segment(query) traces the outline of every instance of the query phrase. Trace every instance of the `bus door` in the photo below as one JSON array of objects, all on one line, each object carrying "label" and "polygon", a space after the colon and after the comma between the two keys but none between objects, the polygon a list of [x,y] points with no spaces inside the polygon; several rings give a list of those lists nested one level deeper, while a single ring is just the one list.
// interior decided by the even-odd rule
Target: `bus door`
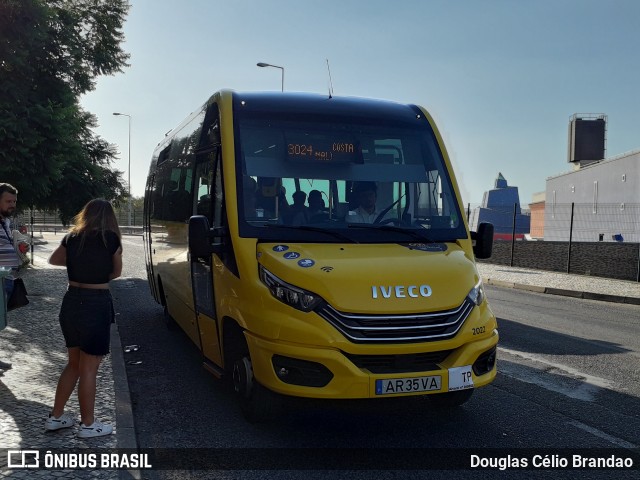
[{"label": "bus door", "polygon": [[[210,360],[219,365],[221,364],[219,333],[215,303],[213,263],[211,254],[205,257],[190,255],[191,277],[194,307],[202,352],[205,358]],[[194,215],[201,215],[206,216],[211,226],[220,223],[215,217],[216,192],[221,192],[220,178],[216,173],[215,166],[219,161],[218,155],[219,147],[214,147],[204,155],[199,155],[196,166],[195,177],[195,202]]]}]

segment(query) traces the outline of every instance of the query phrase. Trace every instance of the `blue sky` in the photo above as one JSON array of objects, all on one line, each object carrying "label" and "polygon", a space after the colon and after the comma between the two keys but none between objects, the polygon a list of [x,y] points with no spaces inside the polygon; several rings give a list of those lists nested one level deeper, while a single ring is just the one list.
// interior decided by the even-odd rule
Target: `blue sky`
[{"label": "blue sky", "polygon": [[640,148],[640,2],[635,0],[538,0],[534,1],[480,0],[323,0],[130,0],[132,5],[124,30],[126,42],[122,47],[131,54],[130,65],[122,74],[100,78],[94,91],[82,98],[83,107],[98,116],[98,135],[117,145],[120,155],[114,166],[128,174],[128,118],[112,116],[113,111],[132,115],[131,156],[132,194],[142,196],[152,151],[165,134],[221,87],[240,91],[281,90],[281,70],[256,67],[258,61],[285,67],[284,90],[328,93],[327,58],[330,64],[334,95],[371,97],[422,105],[434,116],[455,167],[464,202],[480,203],[484,192],[492,187],[498,172],[519,189],[521,204],[529,204],[533,193],[545,190],[545,178],[572,169],[567,160],[568,120],[573,113],[600,113],[608,115],[607,157]]}]

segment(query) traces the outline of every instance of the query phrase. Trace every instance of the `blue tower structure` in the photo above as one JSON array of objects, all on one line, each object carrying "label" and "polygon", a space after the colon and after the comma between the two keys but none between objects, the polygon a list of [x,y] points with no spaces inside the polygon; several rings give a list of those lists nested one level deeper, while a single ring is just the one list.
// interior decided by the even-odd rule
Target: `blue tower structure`
[{"label": "blue tower structure", "polygon": [[477,222],[486,222],[494,224],[494,237],[497,239],[510,239],[513,231],[514,209],[514,205],[516,218],[515,233],[516,238],[522,238],[530,232],[530,216],[522,214],[519,197],[518,187],[508,185],[507,181],[500,172],[495,181],[494,189],[484,193],[483,202],[477,213]]}]

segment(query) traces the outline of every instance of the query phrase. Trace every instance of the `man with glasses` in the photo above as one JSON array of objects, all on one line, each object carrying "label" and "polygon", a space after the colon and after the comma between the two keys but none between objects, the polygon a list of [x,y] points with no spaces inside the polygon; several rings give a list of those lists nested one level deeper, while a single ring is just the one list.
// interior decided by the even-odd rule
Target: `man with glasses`
[{"label": "man with glasses", "polygon": [[[16,209],[17,197],[18,189],[7,183],[0,183],[0,252],[5,251],[15,254],[16,260],[19,260],[15,251],[11,231],[10,220]],[[3,287],[5,290],[5,298],[9,298],[13,289],[13,278],[8,276],[2,279]],[[12,367],[11,363],[0,360],[0,371],[11,369]],[[7,265],[11,267],[16,265]],[[13,258],[13,255],[8,256]],[[1,307],[6,309],[6,306]]]}]

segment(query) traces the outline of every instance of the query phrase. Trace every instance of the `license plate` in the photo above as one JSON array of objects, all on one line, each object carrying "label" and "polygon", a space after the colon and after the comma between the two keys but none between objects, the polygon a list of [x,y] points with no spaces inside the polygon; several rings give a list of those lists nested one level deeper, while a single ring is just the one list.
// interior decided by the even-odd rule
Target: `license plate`
[{"label": "license plate", "polygon": [[385,379],[380,379],[376,380],[376,395],[402,394],[409,393],[431,391],[437,391],[441,389],[441,375],[429,376],[405,378]]},{"label": "license plate", "polygon": [[471,365],[467,365],[467,366],[451,368],[449,370],[449,391],[454,391],[458,390],[474,388],[474,385]]}]

